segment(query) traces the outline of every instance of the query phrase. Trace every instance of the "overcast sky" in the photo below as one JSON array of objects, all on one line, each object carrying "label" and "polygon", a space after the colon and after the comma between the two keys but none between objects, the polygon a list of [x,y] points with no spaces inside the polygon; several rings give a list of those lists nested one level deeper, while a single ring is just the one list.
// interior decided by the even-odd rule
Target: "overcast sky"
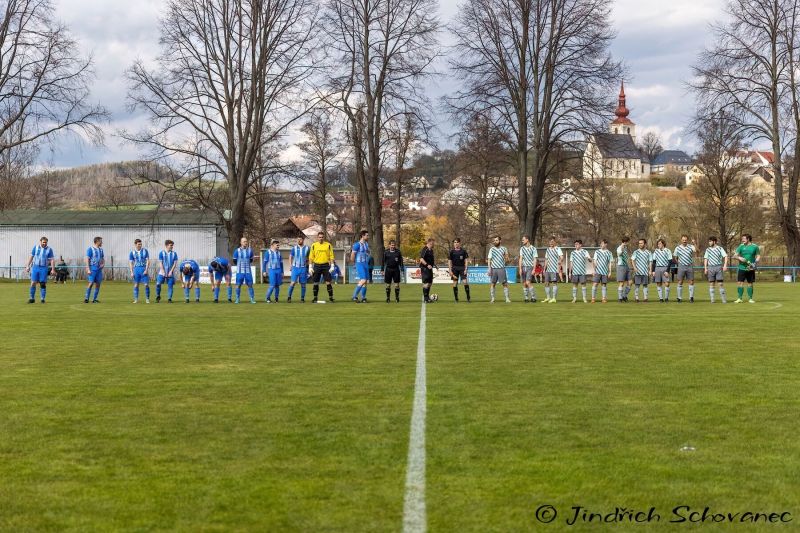
[{"label": "overcast sky", "polygon": [[[683,87],[690,74],[690,66],[709,38],[708,26],[722,15],[724,0],[616,0],[612,21],[618,34],[611,52],[627,64],[630,73],[625,86],[632,118],[641,132],[651,130],[661,133],[666,148],[692,150],[691,137],[683,130],[695,104]],[[74,138],[63,138],[51,149],[42,150],[42,163],[59,168],[92,163],[133,159],[138,155],[134,147],[121,144],[113,133],[121,128],[134,130],[143,123],[143,116],[129,112],[126,106],[126,86],[123,73],[136,58],[151,59],[158,53],[158,21],[164,2],[160,0],[56,0],[57,17],[68,25],[82,48],[93,56],[97,79],[94,85],[93,98],[111,111],[113,118],[107,129],[106,147],[100,148],[89,146]],[[460,0],[440,0],[440,14],[443,22],[448,22],[456,11]],[[429,88],[434,99],[447,92],[452,86],[446,74]],[[440,129],[447,131],[450,127],[443,122]]]}]

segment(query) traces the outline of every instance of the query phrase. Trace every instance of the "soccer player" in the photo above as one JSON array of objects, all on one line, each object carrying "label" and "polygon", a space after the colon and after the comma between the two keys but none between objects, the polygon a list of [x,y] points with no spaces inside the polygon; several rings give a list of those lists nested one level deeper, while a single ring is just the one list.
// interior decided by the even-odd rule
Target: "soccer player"
[{"label": "soccer player", "polygon": [[401,251],[397,249],[395,240],[390,240],[388,249],[384,253],[384,257],[381,268],[384,275],[384,279],[386,284],[386,303],[390,303],[390,299],[392,283],[394,283],[395,302],[399,303],[401,272],[405,270]]},{"label": "soccer player", "polygon": [[728,269],[728,256],[726,252],[722,247],[718,245],[718,240],[716,236],[711,236],[708,240],[708,246],[704,254],[704,272],[709,283],[709,288],[710,302],[714,304],[715,300],[714,288],[718,283],[720,297],[723,304],[727,303],[724,285],[724,274]]},{"label": "soccer player", "polygon": [[190,292],[191,288],[194,288],[196,302],[200,302],[200,290],[199,283],[200,269],[199,265],[195,260],[185,259],[180,265],[180,270],[182,273],[182,285],[184,292],[185,302],[190,304]]},{"label": "soccer player", "polygon": [[275,303],[279,303],[279,294],[283,279],[283,275],[284,271],[282,254],[278,248],[279,244],[278,240],[273,239],[270,244],[270,248],[264,256],[263,260],[262,271],[268,273],[269,288],[266,294],[266,303],[272,303],[271,297],[274,293],[275,299]]},{"label": "soccer player", "polygon": [[333,249],[330,243],[326,241],[324,233],[320,231],[317,235],[317,242],[312,244],[309,254],[309,260],[312,265],[313,300],[314,304],[318,301],[319,283],[322,278],[325,281],[330,303],[335,303],[333,289],[331,282],[331,270],[334,264],[334,254]]},{"label": "soccer player", "polygon": [[536,302],[537,300],[533,280],[538,262],[538,251],[531,243],[530,239],[527,235],[522,237],[522,244],[520,248],[519,264],[518,265],[521,279],[523,283],[523,290],[524,302]]},{"label": "soccer player", "polygon": [[501,245],[501,237],[496,235],[493,239],[493,245],[489,250],[487,260],[489,267],[488,272],[490,280],[490,303],[495,303],[495,287],[498,282],[502,284],[506,303],[511,303],[507,278],[505,267],[509,259],[509,255],[506,247]]},{"label": "soccer player", "polygon": [[218,304],[219,298],[219,293],[223,279],[227,286],[227,298],[228,302],[232,302],[232,281],[230,264],[227,258],[221,256],[217,256],[209,263],[208,270],[212,285],[213,297],[213,302]]},{"label": "soccer player", "polygon": [[[370,280],[370,273],[371,271],[369,263],[370,256],[369,239],[369,232],[363,229],[360,233],[360,240],[353,244],[351,254],[351,261],[355,264],[356,270],[356,274],[358,281],[351,300],[356,303],[367,303],[367,285]],[[359,295],[361,295],[361,299],[359,302]]]},{"label": "soccer player", "polygon": [[691,244],[688,243],[689,237],[684,234],[681,238],[681,243],[674,249],[674,255],[677,261],[678,268],[677,279],[678,277],[677,298],[677,302],[682,303],[682,292],[684,279],[688,280],[689,286],[690,303],[694,303],[694,273],[693,268],[694,256],[696,252],[695,243],[693,239]]},{"label": "soccer player", "polygon": [[29,304],[35,303],[36,284],[39,283],[40,293],[40,301],[44,304],[46,300],[46,288],[48,276],[55,273],[54,252],[48,245],[48,238],[43,236],[40,240],[40,243],[32,248],[31,255],[28,260],[25,271],[31,273],[31,281],[29,297]]},{"label": "soccer player", "polygon": [[458,283],[460,278],[462,282],[468,304],[471,300],[470,289],[467,270],[468,270],[469,254],[462,246],[460,238],[453,239],[453,249],[449,252],[448,261],[448,266],[449,274],[453,283],[454,302],[458,303],[459,299]]},{"label": "soccer player", "polygon": [[433,281],[433,270],[435,263],[433,248],[435,242],[433,238],[428,238],[425,245],[421,250],[419,256],[419,264],[421,272],[421,279],[423,286],[423,299],[424,303],[430,303],[430,288]]},{"label": "soccer player", "polygon": [[742,303],[742,299],[744,290],[744,283],[747,283],[747,291],[749,303],[755,303],[753,296],[753,286],[755,279],[755,272],[761,257],[759,247],[752,242],[752,235],[743,233],[741,243],[737,248],[735,253],[735,257],[739,262],[737,274],[737,289],[738,297],[735,303]]},{"label": "soccer player", "polygon": [[254,256],[253,250],[250,246],[246,237],[240,238],[240,247],[235,250],[232,257],[233,264],[237,267],[236,282],[236,295],[235,304],[240,303],[241,292],[241,288],[243,284],[247,285],[251,305],[256,303],[253,285],[253,278],[251,268]]},{"label": "soccer player", "polygon": [[171,240],[165,240],[165,249],[159,252],[159,261],[160,265],[156,283],[156,303],[159,303],[161,299],[161,287],[166,281],[167,287],[167,291],[168,303],[172,303],[173,292],[175,279],[174,276],[178,263],[178,254],[173,249],[175,243]]},{"label": "soccer player", "polygon": [[131,277],[134,285],[133,290],[133,304],[138,303],[140,290],[139,288],[140,284],[144,284],[145,288],[146,303],[150,304],[150,297],[149,274],[150,262],[149,251],[143,247],[142,240],[138,238],[134,240],[134,248],[129,254],[129,265]]},{"label": "soccer player", "polygon": [[631,259],[634,269],[634,289],[635,303],[640,303],[639,292],[641,286],[643,296],[643,301],[648,303],[649,289],[649,281],[651,276],[652,254],[647,248],[647,240],[641,237],[638,241],[638,247],[632,254]]},{"label": "soccer player", "polygon": [[557,244],[555,236],[551,236],[548,247],[545,252],[545,275],[544,279],[546,299],[542,303],[556,303],[557,299],[558,285],[559,279],[563,280],[561,273],[563,270],[563,251]]},{"label": "soccer player", "polygon": [[297,238],[297,243],[290,249],[290,262],[291,266],[290,285],[288,291],[287,303],[291,303],[295,284],[300,283],[301,287],[301,303],[305,302],[306,287],[308,276],[310,247],[304,244],[305,238],[302,236]]},{"label": "soccer player", "polygon": [[628,302],[628,296],[631,286],[631,272],[629,242],[629,236],[623,236],[621,243],[617,249],[617,261],[616,278],[618,282],[618,302]]},{"label": "soccer player", "polygon": [[590,260],[588,252],[582,248],[582,240],[576,239],[574,243],[575,250],[570,254],[570,264],[572,288],[572,299],[571,303],[576,303],[577,299],[577,288],[580,283],[583,303],[588,303],[587,298],[587,290],[586,286],[587,276],[587,264]]},{"label": "soccer player", "polygon": [[591,304],[596,302],[597,287],[599,283],[602,285],[601,292],[602,303],[607,303],[607,286],[609,278],[610,267],[613,261],[613,255],[611,251],[607,249],[608,243],[607,239],[602,239],[600,248],[596,250],[592,260],[594,269]]},{"label": "soccer player", "polygon": [[102,248],[102,238],[98,236],[93,239],[93,245],[87,249],[85,260],[88,285],[85,294],[84,303],[89,303],[89,299],[92,288],[94,287],[94,294],[92,299],[92,303],[100,303],[98,299],[101,284],[103,280],[103,270],[105,263],[104,256],[104,252]]},{"label": "soccer player", "polygon": [[657,286],[659,302],[669,303],[670,283],[671,279],[670,268],[672,257],[672,252],[667,247],[666,242],[663,238],[657,239],[657,246],[652,255],[652,276]]}]

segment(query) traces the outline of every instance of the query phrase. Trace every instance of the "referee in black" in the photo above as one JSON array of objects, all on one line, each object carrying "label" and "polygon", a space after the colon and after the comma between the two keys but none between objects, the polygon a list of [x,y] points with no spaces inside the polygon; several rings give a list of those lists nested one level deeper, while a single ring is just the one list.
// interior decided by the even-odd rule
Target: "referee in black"
[{"label": "referee in black", "polygon": [[467,274],[467,263],[469,256],[466,250],[462,248],[461,241],[458,237],[453,242],[453,248],[449,254],[449,273],[453,283],[453,291],[455,302],[459,302],[458,287],[458,282],[461,278],[468,303],[470,300],[470,289]]},{"label": "referee in black", "polygon": [[434,244],[434,238],[428,238],[426,242],[426,246],[421,249],[419,256],[419,263],[421,274],[421,278],[423,286],[423,295],[425,303],[430,303],[430,288],[433,281],[433,270],[435,263],[433,248]]},{"label": "referee in black", "polygon": [[383,272],[386,285],[386,303],[390,303],[390,298],[392,283],[395,283],[395,301],[399,304],[401,273],[404,269],[403,258],[399,249],[397,249],[395,240],[390,240],[388,249],[384,253],[383,262],[381,268]]}]

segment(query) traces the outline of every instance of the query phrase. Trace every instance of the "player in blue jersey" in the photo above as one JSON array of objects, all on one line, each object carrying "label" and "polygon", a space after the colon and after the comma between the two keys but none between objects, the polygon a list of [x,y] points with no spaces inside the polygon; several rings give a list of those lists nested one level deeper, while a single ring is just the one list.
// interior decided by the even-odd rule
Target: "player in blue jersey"
[{"label": "player in blue jersey", "polygon": [[185,302],[190,304],[190,290],[194,287],[195,299],[196,303],[200,301],[200,290],[199,283],[200,269],[199,265],[195,260],[185,259],[180,265],[180,270],[182,274],[182,285],[184,292]]},{"label": "player in blue jersey", "polygon": [[[358,281],[351,300],[357,303],[367,303],[367,285],[370,279],[370,268],[369,261],[370,257],[369,234],[365,229],[360,232],[360,240],[353,244],[351,254],[351,262],[355,263],[356,271],[356,276]],[[361,294],[361,300],[358,299]]]},{"label": "player in blue jersey", "polygon": [[101,284],[103,280],[103,270],[105,263],[104,256],[104,252],[102,248],[102,238],[98,236],[93,239],[93,245],[87,249],[85,260],[88,285],[85,294],[84,302],[89,303],[90,294],[94,286],[94,291],[92,303],[100,303],[98,299]]},{"label": "player in blue jersey", "polygon": [[270,249],[264,254],[262,272],[268,273],[269,283],[269,287],[265,298],[267,303],[272,303],[271,297],[274,293],[275,299],[275,303],[279,303],[279,293],[283,278],[283,259],[280,250],[278,249],[279,241],[273,239],[270,245]]},{"label": "player in blue jersey", "polygon": [[46,295],[46,286],[48,277],[51,273],[55,275],[54,252],[48,245],[48,241],[47,237],[41,237],[40,244],[34,246],[26,266],[26,272],[30,272],[31,276],[31,281],[29,299],[29,303],[35,303],[35,298],[36,286],[38,283],[40,290],[40,297],[41,303],[45,303]]},{"label": "player in blue jersey", "polygon": [[291,274],[290,281],[290,285],[288,291],[287,303],[291,303],[295,284],[300,283],[301,289],[301,302],[305,302],[306,287],[307,283],[309,267],[309,256],[310,250],[309,246],[304,245],[304,237],[300,236],[297,240],[297,244],[292,247],[290,251]]},{"label": "player in blue jersey", "polygon": [[249,247],[247,238],[243,237],[240,240],[240,247],[235,250],[232,257],[233,265],[237,267],[236,280],[236,296],[235,303],[240,303],[241,285],[247,284],[251,304],[256,304],[253,283],[253,278],[251,268],[254,256],[253,249]]},{"label": "player in blue jersey", "polygon": [[159,261],[160,265],[156,283],[156,303],[160,302],[161,298],[161,285],[167,283],[167,291],[168,303],[172,303],[175,278],[174,277],[178,262],[178,254],[173,249],[175,243],[171,240],[166,240],[164,249],[159,254]]},{"label": "player in blue jersey", "polygon": [[146,303],[150,304],[150,297],[149,274],[150,262],[149,251],[143,247],[142,240],[137,238],[134,242],[134,248],[129,255],[129,263],[131,278],[134,284],[133,291],[133,304],[138,303],[139,295],[139,285],[144,283],[145,289]]},{"label": "player in blue jersey", "polygon": [[227,287],[227,296],[228,302],[232,302],[231,268],[228,260],[223,257],[220,256],[213,258],[209,264],[208,269],[212,285],[214,303],[218,303],[220,290],[223,279],[225,280]]}]

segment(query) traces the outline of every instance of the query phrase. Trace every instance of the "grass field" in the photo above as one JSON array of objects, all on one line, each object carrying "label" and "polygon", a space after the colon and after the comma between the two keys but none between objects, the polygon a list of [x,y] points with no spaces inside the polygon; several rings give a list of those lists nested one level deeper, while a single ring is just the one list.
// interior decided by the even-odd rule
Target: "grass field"
[{"label": "grass field", "polygon": [[[49,286],[47,305],[28,305],[26,284],[0,283],[0,531],[401,531],[420,313],[419,286],[404,286],[402,304],[383,304],[381,287],[370,288],[370,305],[347,303],[353,287],[337,287],[337,304],[232,305],[204,303],[131,305],[129,284],[106,284],[98,305],[82,304],[82,285]],[[797,530],[800,523],[800,374],[799,287],[793,284],[766,283],[756,286],[756,305],[708,304],[706,284],[699,285],[696,304],[487,304],[488,288],[474,287],[472,304],[452,304],[449,286],[436,286],[443,300],[427,308],[426,506],[429,531],[570,531]],[[670,524],[672,508],[682,505],[721,513],[792,512],[790,524]],[[605,514],[619,507],[646,511],[654,505],[663,520],[649,524],[566,523],[575,504]],[[536,521],[535,512],[542,504],[555,506],[559,516],[547,526]],[[512,298],[521,299],[520,288],[512,286]]]}]

